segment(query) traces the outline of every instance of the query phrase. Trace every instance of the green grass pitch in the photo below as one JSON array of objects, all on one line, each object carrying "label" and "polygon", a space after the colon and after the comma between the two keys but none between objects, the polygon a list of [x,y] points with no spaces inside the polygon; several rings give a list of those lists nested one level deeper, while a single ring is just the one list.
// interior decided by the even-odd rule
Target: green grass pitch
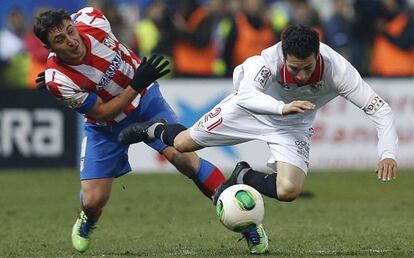
[{"label": "green grass pitch", "polygon": [[[219,222],[213,206],[195,187],[190,180],[178,174],[139,174],[127,175],[117,180],[113,188],[113,194],[94,233],[91,248],[84,254],[78,254],[72,249],[70,239],[71,228],[76,218],[79,201],[79,186],[78,175],[75,170],[13,171],[0,171],[0,257],[218,257],[251,257],[244,242],[237,242],[240,236],[225,229]],[[377,180],[373,172],[340,172],[310,173],[305,184],[304,196],[291,203],[283,203],[265,198],[266,211],[264,225],[271,241],[268,257],[414,257],[414,172],[400,172],[397,181],[383,183]]]}]

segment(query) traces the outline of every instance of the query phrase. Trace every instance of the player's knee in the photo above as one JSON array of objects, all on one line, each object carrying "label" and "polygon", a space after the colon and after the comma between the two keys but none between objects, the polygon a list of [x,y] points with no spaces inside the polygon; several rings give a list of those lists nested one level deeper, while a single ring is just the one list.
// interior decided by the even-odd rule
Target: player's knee
[{"label": "player's knee", "polygon": [[88,209],[100,209],[104,207],[107,202],[109,198],[109,195],[102,193],[98,191],[90,191],[88,192],[84,192],[83,195],[82,204],[83,208]]},{"label": "player's knee", "polygon": [[289,202],[293,201],[300,195],[301,189],[295,185],[291,183],[286,183],[278,185],[277,190],[277,194],[278,200],[282,201]]},{"label": "player's knee", "polygon": [[186,152],[191,151],[186,143],[186,142],[176,138],[174,141],[174,147],[177,151],[182,153]]},{"label": "player's knee", "polygon": [[197,144],[191,137],[188,130],[186,130],[177,135],[174,140],[174,148],[180,152],[184,153],[185,152],[193,152],[202,148],[204,148],[203,147]]}]

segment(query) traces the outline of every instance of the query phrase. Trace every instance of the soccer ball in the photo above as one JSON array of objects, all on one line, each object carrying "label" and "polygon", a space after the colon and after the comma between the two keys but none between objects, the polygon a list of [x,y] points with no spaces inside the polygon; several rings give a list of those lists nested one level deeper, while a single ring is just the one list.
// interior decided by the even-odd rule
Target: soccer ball
[{"label": "soccer ball", "polygon": [[261,224],[264,217],[264,204],[262,196],[257,190],[250,186],[243,184],[238,184],[229,187],[222,192],[218,199],[216,206],[216,213],[223,225],[229,229],[236,232],[246,232]]}]

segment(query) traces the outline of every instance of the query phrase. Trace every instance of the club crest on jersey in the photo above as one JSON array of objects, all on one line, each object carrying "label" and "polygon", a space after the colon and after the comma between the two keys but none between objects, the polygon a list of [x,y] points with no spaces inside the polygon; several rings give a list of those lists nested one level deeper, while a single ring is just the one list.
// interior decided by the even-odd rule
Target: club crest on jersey
[{"label": "club crest on jersey", "polygon": [[103,42],[104,45],[113,50],[117,49],[116,48],[116,40],[111,37],[109,36],[111,35],[107,35]]},{"label": "club crest on jersey", "polygon": [[255,76],[254,81],[258,82],[260,83],[262,87],[264,87],[267,81],[271,74],[271,73],[270,69],[264,66],[262,66],[262,67],[259,71],[257,75]]}]

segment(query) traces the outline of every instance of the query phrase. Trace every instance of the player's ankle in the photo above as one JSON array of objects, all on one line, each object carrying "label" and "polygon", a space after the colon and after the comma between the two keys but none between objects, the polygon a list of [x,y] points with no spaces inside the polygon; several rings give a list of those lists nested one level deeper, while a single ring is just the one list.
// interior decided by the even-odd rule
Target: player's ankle
[{"label": "player's ankle", "polygon": [[162,133],[163,132],[165,128],[165,124],[160,122],[156,123],[155,123],[149,127],[148,128],[147,133],[148,131],[148,137],[151,139],[156,138],[160,138]]}]

